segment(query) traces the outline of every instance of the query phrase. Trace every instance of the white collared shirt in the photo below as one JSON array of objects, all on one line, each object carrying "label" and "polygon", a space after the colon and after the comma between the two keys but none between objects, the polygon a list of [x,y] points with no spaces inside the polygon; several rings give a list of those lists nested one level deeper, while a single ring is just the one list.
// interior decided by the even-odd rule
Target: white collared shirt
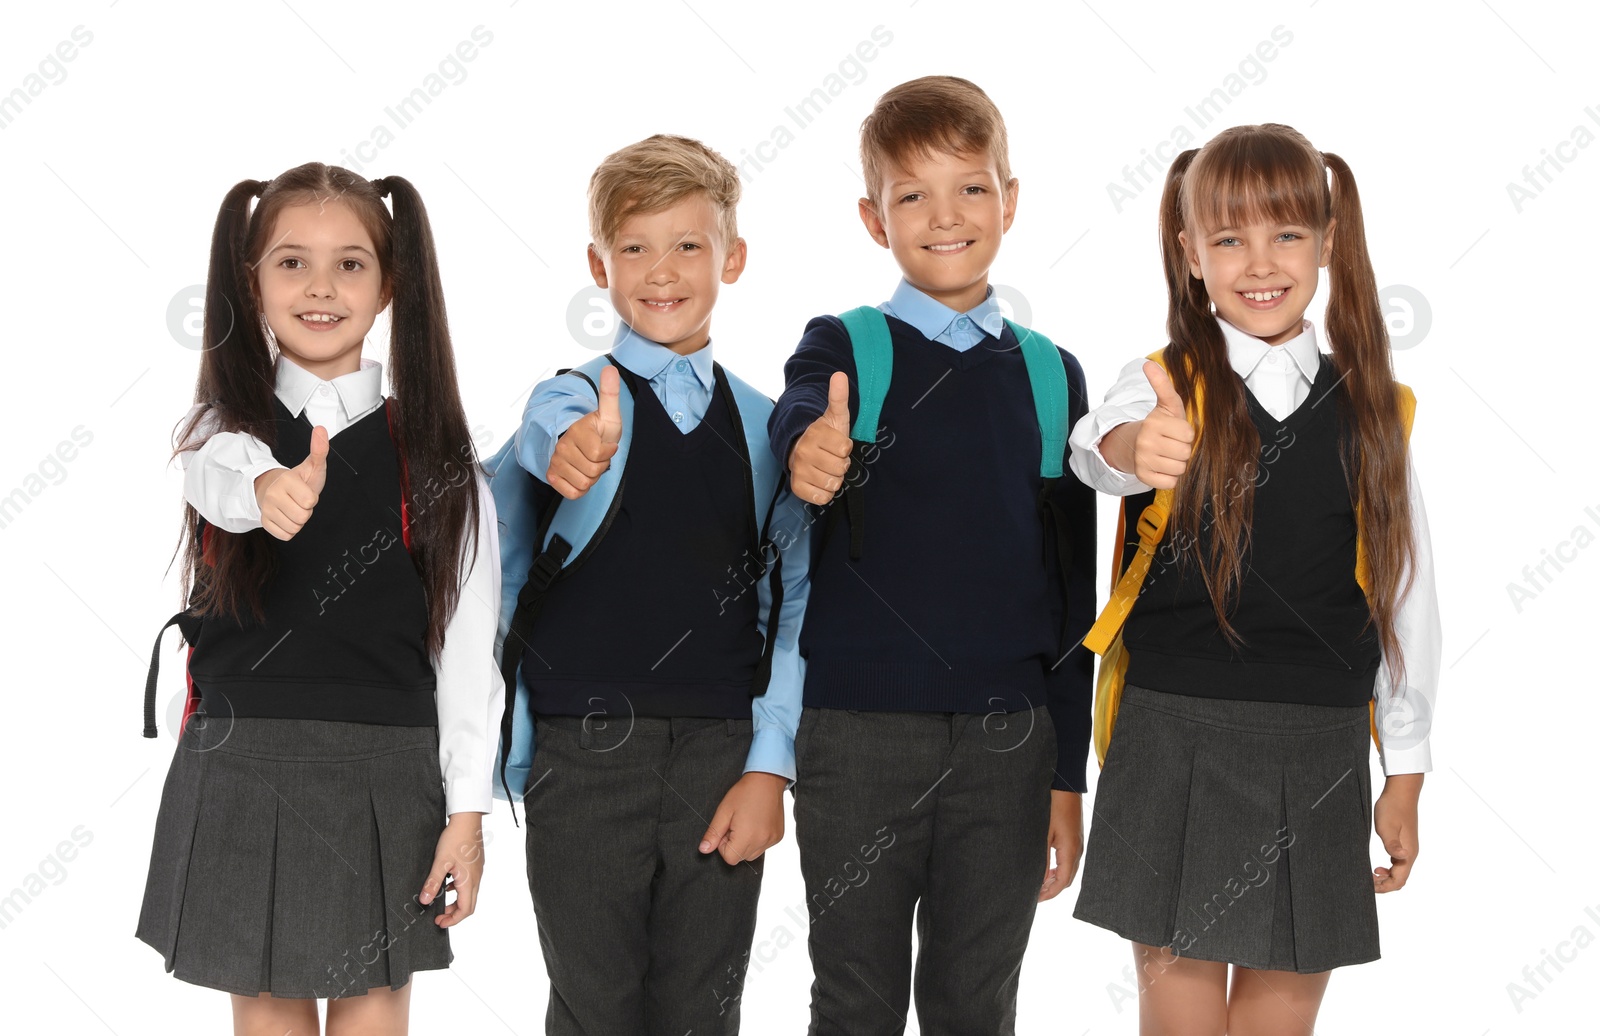
[{"label": "white collared shirt", "polygon": [[[490,811],[504,684],[493,652],[500,598],[498,536],[493,499],[480,473],[476,558],[472,558],[470,543],[463,543],[461,591],[457,609],[447,625],[441,655],[436,667],[436,702],[447,813]],[[235,534],[262,526],[254,485],[257,476],[281,467],[266,444],[244,433],[214,431],[216,420],[203,418],[192,439],[205,440],[200,449],[179,453],[185,472],[184,496],[209,523]],[[359,370],[326,381],[279,355],[274,393],[289,411],[327,429],[331,440],[382,405],[382,364],[363,359]],[[197,405],[179,427],[185,427],[198,409]]]},{"label": "white collared shirt", "polygon": [[[1405,663],[1405,683],[1392,690],[1388,666],[1380,664],[1374,689],[1384,774],[1422,773],[1432,769],[1429,735],[1440,672],[1442,636],[1428,522],[1418,479],[1408,451],[1408,480],[1416,553],[1413,585],[1397,609],[1395,624]],[[1321,360],[1314,326],[1305,320],[1301,334],[1274,347],[1219,318],[1231,366],[1265,410],[1280,422],[1307,400]],[[1120,424],[1143,420],[1155,406],[1155,394],[1143,371],[1143,357],[1126,364],[1101,405],[1078,421],[1069,438],[1071,469],[1082,481],[1109,495],[1126,496],[1151,489],[1134,476],[1111,467],[1098,448],[1103,437]]]}]

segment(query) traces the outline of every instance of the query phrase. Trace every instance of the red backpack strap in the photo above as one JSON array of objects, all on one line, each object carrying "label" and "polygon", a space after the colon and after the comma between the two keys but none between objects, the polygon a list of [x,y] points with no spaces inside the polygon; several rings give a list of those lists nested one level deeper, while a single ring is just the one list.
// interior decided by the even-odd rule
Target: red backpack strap
[{"label": "red backpack strap", "polygon": [[409,481],[406,457],[401,449],[395,431],[394,399],[386,397],[384,404],[387,424],[391,440],[395,445],[400,471],[401,500],[400,509],[403,542],[408,552],[412,550],[411,521],[409,511]]}]

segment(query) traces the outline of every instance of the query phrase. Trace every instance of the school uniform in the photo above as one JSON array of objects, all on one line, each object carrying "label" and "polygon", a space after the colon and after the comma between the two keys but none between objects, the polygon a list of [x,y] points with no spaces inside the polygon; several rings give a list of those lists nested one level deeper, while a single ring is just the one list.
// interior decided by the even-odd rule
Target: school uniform
[{"label": "school uniform", "polygon": [[[1014,1028],[1019,971],[1047,861],[1051,790],[1083,791],[1090,729],[1090,664],[1079,642],[1093,617],[1094,498],[1085,486],[1064,477],[1051,488],[1067,528],[1070,557],[1062,558],[1041,509],[1041,439],[1023,355],[993,296],[960,314],[903,282],[884,305],[894,356],[875,444],[859,452],[860,508],[818,520],[833,531],[815,539],[810,600],[800,646],[807,663],[804,709],[797,741],[796,832],[809,905],[813,1034],[903,1033],[913,990],[924,1033],[1010,1033]],[[785,464],[798,437],[824,412],[832,372],[849,374],[852,418],[860,409],[852,344],[838,317],[813,318],[785,369],[788,384],[769,425],[775,455]],[[1072,418],[1086,411],[1082,370],[1062,349]],[[913,984],[912,922],[920,943]]]},{"label": "school uniform", "polygon": [[[426,650],[427,600],[406,545],[401,513],[427,503],[403,499],[401,467],[381,390],[381,365],[366,360],[358,371],[325,382],[280,355],[275,390],[276,444],[201,426],[202,448],[185,454],[185,495],[209,526],[228,534],[257,536],[273,554],[274,574],[263,590],[261,620],[212,616],[182,623],[192,649],[187,668],[201,703],[182,731],[162,795],[137,936],[163,954],[167,969],[186,981],[246,996],[338,997],[403,986],[416,971],[447,967],[452,958],[447,932],[436,925],[444,896],[425,907],[417,901],[448,814],[489,811],[501,683],[493,654],[499,574],[493,506],[473,464],[440,481],[479,478],[480,513],[475,540],[463,545],[461,596],[436,665]],[[327,481],[311,520],[288,542],[265,536],[252,485],[257,474],[305,460],[316,423],[330,432]]]},{"label": "school uniform", "polygon": [[[765,858],[733,865],[697,847],[722,798],[747,771],[795,777],[794,748],[802,669],[794,641],[808,581],[802,562],[784,566],[781,613],[767,681],[760,687],[768,587],[752,553],[759,535],[739,409],[725,375],[714,365],[711,344],[683,357],[622,324],[611,351],[633,409],[626,469],[603,534],[582,549],[583,563],[552,582],[526,641],[521,666],[535,725],[534,755],[522,801],[526,813],[528,875],[550,987],[545,1030],[552,1034],[736,1033]],[[520,465],[543,480],[560,434],[599,404],[592,384],[569,373],[535,387],[514,447]],[[777,542],[803,553],[802,512],[785,490],[773,506],[773,528],[795,526]]]},{"label": "school uniform", "polygon": [[[1243,643],[1231,646],[1222,637],[1198,566],[1181,559],[1204,556],[1206,536],[1189,552],[1172,546],[1170,525],[1122,633],[1128,656],[1127,683],[1098,787],[1076,916],[1144,944],[1169,947],[1179,955],[1261,969],[1314,973],[1378,958],[1379,945],[1370,855],[1369,703],[1375,703],[1386,775],[1430,770],[1429,736],[1439,665],[1440,630],[1426,515],[1413,469],[1408,477],[1416,550],[1413,586],[1398,608],[1395,625],[1404,653],[1406,683],[1393,688],[1364,593],[1355,580],[1357,521],[1344,470],[1350,429],[1332,360],[1319,352],[1313,326],[1274,348],[1219,319],[1232,369],[1242,380],[1263,448],[1254,473],[1254,516],[1245,574],[1230,618]],[[1130,497],[1135,516],[1152,490],[1106,463],[1097,444],[1112,427],[1148,415],[1155,402],[1140,360],[1129,364],[1101,407],[1078,423],[1070,438],[1073,471],[1100,490]]]}]

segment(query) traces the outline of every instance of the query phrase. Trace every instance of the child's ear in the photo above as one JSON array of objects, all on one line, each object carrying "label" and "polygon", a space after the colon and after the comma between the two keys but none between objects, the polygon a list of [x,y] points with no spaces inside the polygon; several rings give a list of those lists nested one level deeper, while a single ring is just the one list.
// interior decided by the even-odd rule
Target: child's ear
[{"label": "child's ear", "polygon": [[1179,232],[1178,238],[1179,243],[1187,262],[1191,276],[1196,279],[1202,279],[1202,274],[1199,262],[1197,249],[1191,241],[1186,230]]},{"label": "child's ear", "polygon": [[745,239],[741,237],[736,239],[733,247],[728,250],[721,275],[721,282],[725,284],[731,284],[736,282],[744,270],[747,259],[747,247]]},{"label": "child's ear", "polygon": [[1319,267],[1325,267],[1329,266],[1333,252],[1334,234],[1336,226],[1336,219],[1330,218],[1328,225],[1323,234],[1322,248],[1319,258]]},{"label": "child's ear", "polygon": [[587,257],[590,271],[596,285],[601,288],[609,288],[605,265],[592,242],[587,249]]},{"label": "child's ear", "polygon": [[1019,182],[1014,176],[1007,184],[1005,188],[1005,200],[1002,233],[1009,231],[1015,216],[1018,198]]},{"label": "child's ear", "polygon": [[869,234],[880,246],[888,248],[889,244],[883,222],[879,215],[875,205],[871,199],[863,197],[858,200],[858,213]]}]

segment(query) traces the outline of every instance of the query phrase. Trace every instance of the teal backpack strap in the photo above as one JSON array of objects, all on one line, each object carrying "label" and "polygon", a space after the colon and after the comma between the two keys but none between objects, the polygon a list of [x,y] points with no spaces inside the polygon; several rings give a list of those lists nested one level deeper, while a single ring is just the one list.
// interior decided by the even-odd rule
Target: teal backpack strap
[{"label": "teal backpack strap", "polygon": [[852,440],[869,444],[876,442],[878,421],[892,375],[893,350],[887,321],[883,313],[874,307],[862,306],[839,315],[851,340],[856,369],[859,410],[851,430]]},{"label": "teal backpack strap", "polygon": [[1064,367],[1056,347],[1048,338],[1008,319],[1006,322],[1018,339],[1028,374],[1041,436],[1040,475],[1046,479],[1060,478],[1063,473],[1062,463],[1069,431],[1068,386]]},{"label": "teal backpack strap", "polygon": [[1070,647],[1067,642],[1071,621],[1065,606],[1072,558],[1072,544],[1068,519],[1055,497],[1055,486],[1063,474],[1062,461],[1070,428],[1068,386],[1064,364],[1055,345],[1047,337],[1007,319],[1006,323],[1017,337],[1027,370],[1041,437],[1039,509],[1047,540],[1054,543],[1063,596],[1063,623],[1057,647],[1063,657]]}]

